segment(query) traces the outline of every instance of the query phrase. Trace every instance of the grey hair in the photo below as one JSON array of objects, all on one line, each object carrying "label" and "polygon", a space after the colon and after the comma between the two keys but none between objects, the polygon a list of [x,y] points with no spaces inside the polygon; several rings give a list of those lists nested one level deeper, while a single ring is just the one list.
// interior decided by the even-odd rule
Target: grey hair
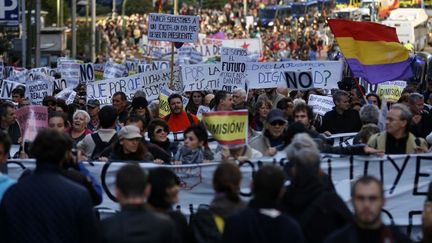
[{"label": "grey hair", "polygon": [[342,96],[345,96],[349,97],[350,95],[347,91],[341,90],[337,90],[333,95],[333,102],[335,103],[339,101],[340,101],[340,100]]},{"label": "grey hair", "polygon": [[412,116],[412,114],[409,108],[405,105],[401,103],[398,103],[391,106],[391,109],[396,109],[401,111],[400,119],[402,120],[406,120],[407,121],[407,125],[408,127],[411,122]]},{"label": "grey hair", "polygon": [[419,93],[415,92],[416,93],[411,93],[408,98],[409,105],[410,104],[414,104],[419,100],[423,100],[424,102],[424,96]]},{"label": "grey hair", "polygon": [[379,112],[378,108],[375,105],[369,104],[364,106],[360,109],[359,114],[360,118],[363,124],[370,124],[370,123],[374,124],[378,124],[379,118]]},{"label": "grey hair", "polygon": [[287,159],[296,163],[300,163],[307,166],[319,167],[320,159],[320,152],[316,143],[307,133],[300,133],[295,135],[292,141],[287,148],[286,153],[287,151]]},{"label": "grey hair", "polygon": [[89,115],[86,111],[82,110],[79,110],[79,109],[75,111],[73,115],[72,119],[75,119],[76,116],[81,114],[84,115],[85,122],[87,125],[90,121],[90,117]]},{"label": "grey hair", "polygon": [[246,91],[244,90],[246,89],[241,88],[237,88],[233,90],[233,94],[234,93],[238,92],[239,93],[241,97],[245,98],[247,95]]}]

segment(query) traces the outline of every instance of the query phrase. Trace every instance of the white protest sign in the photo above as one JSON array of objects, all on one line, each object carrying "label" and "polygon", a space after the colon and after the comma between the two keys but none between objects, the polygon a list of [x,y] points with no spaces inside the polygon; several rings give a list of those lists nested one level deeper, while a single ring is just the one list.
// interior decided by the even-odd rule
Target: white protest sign
[{"label": "white protest sign", "polygon": [[402,92],[407,85],[406,81],[386,81],[388,82],[379,83],[378,85],[377,94],[383,101],[384,99],[387,101],[393,102],[397,102],[401,96]]},{"label": "white protest sign", "polygon": [[7,80],[14,81],[24,84],[25,83],[27,79],[27,75],[29,71],[29,70],[26,69],[20,70],[13,69],[12,72]]},{"label": "white protest sign", "polygon": [[67,60],[69,61],[65,61],[61,62],[60,66],[58,66],[58,70],[61,74],[61,78],[66,80],[68,84],[68,87],[75,87],[79,84],[80,76],[80,63],[77,61],[71,60]]},{"label": "white protest sign", "polygon": [[53,91],[53,83],[48,80],[35,80],[37,81],[33,81],[27,82],[26,87],[26,95],[30,100],[32,104],[41,105],[44,97],[47,96],[52,95]]},{"label": "white protest sign", "polygon": [[220,83],[218,79],[220,74],[219,64],[198,64],[196,65],[183,65],[179,68],[181,68],[181,76],[184,88],[184,92],[193,91],[201,91],[218,90],[222,87],[218,84]]},{"label": "white protest sign", "polygon": [[248,75],[246,78],[248,84],[248,88],[264,88],[287,87],[297,89],[301,89],[309,86],[317,88],[329,89],[338,88],[337,82],[341,81],[343,68],[343,63],[339,61],[292,61],[288,62],[277,62],[255,63],[247,63],[246,71]]},{"label": "white protest sign", "polygon": [[148,39],[151,40],[167,41],[174,42],[195,42],[198,40],[199,22],[199,17],[195,16],[175,15],[150,13],[149,17],[148,32]]},{"label": "white protest sign", "polygon": [[94,65],[95,64],[91,63],[80,64],[80,82],[83,83],[91,82],[95,80],[95,74]]},{"label": "white protest sign", "polygon": [[142,73],[150,71],[154,71],[158,70],[169,69],[170,65],[170,62],[168,61],[153,61],[152,63],[148,64],[138,64],[138,73]]},{"label": "white protest sign", "polygon": [[7,79],[11,76],[13,75],[14,67],[10,66],[5,66],[4,69],[3,75],[3,79]]},{"label": "white protest sign", "polygon": [[116,63],[111,61],[109,61],[105,63],[103,78],[105,79],[118,78],[123,77],[125,73],[127,70],[125,65]]},{"label": "white protest sign", "polygon": [[197,110],[197,114],[196,114],[199,119],[202,120],[202,114],[204,113],[211,112],[211,111],[210,107],[200,105]]},{"label": "white protest sign", "polygon": [[324,116],[325,113],[332,110],[334,106],[333,98],[328,96],[315,95],[311,94],[310,96],[309,94],[308,105],[311,106],[313,108],[313,112],[322,116]]},{"label": "white protest sign", "polygon": [[53,90],[63,90],[67,88],[68,87],[67,82],[65,79],[54,79],[56,80],[52,80],[53,84]]},{"label": "white protest sign", "polygon": [[[125,93],[130,101],[133,97],[134,93],[139,90],[144,91],[146,95],[146,100],[151,101],[158,98],[162,87],[167,86],[171,83],[170,81],[171,74],[170,70],[158,70],[134,75],[126,77],[111,79],[100,80],[87,84],[87,95],[88,99],[98,99],[102,105],[111,104],[111,100],[114,93],[120,91]],[[179,68],[174,68],[174,80],[172,84],[173,89],[177,92],[182,92],[183,89],[179,77]]]},{"label": "white protest sign", "polygon": [[74,90],[65,88],[67,89],[64,89],[55,96],[56,98],[64,100],[67,105],[72,104],[76,96],[76,92]]},{"label": "white protest sign", "polygon": [[21,86],[25,88],[25,87],[26,86],[21,83],[16,82],[8,80],[0,80],[1,86],[0,95],[0,99],[11,99],[12,97],[12,92],[16,87]]},{"label": "white protest sign", "polygon": [[125,63],[126,68],[129,75],[136,74],[138,70],[138,68],[139,60],[126,60]]},{"label": "white protest sign", "polygon": [[220,75],[219,80],[221,87],[221,89],[230,92],[237,88],[241,88],[245,89],[246,67],[247,58],[248,54],[246,49],[225,47],[222,47],[221,52],[221,71]]}]

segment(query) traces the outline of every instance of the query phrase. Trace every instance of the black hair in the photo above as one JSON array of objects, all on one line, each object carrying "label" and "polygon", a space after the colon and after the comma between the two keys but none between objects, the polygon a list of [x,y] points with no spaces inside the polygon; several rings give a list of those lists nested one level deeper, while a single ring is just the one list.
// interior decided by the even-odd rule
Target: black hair
[{"label": "black hair", "polygon": [[49,112],[48,116],[48,120],[52,119],[50,118],[58,117],[62,118],[64,122],[64,126],[67,127],[68,127],[68,118],[66,113],[62,112],[54,111],[50,111],[52,112]]},{"label": "black hair", "polygon": [[367,175],[366,175],[357,179],[353,184],[351,190],[351,197],[354,197],[356,188],[358,184],[367,184],[374,183],[378,185],[380,190],[380,194],[384,197],[384,192],[383,185],[381,181],[375,177]]},{"label": "black hair", "polygon": [[0,106],[0,117],[5,117],[7,114],[7,109],[8,107],[14,109],[15,107],[16,106],[12,103],[8,101],[1,103]]},{"label": "black hair", "polygon": [[25,95],[25,89],[21,86],[19,86],[15,88],[12,90],[12,95],[15,94],[21,95],[20,96],[22,99]]},{"label": "black hair", "polygon": [[126,101],[127,99],[127,97],[125,93],[120,91],[116,92],[115,92],[112,97],[114,98],[116,96],[120,96],[123,101]]},{"label": "black hair", "polygon": [[62,108],[65,113],[68,113],[68,106],[65,101],[66,100],[61,99],[57,99],[57,106],[61,108]]},{"label": "black hair", "polygon": [[241,200],[239,196],[240,186],[242,175],[238,166],[234,163],[229,163],[223,162],[225,163],[220,163],[216,169],[213,174],[213,187],[216,193],[225,193],[228,199],[234,202],[238,202]]},{"label": "black hair", "polygon": [[253,177],[253,185],[252,190],[254,197],[262,200],[271,201],[276,201],[283,187],[285,178],[282,170],[276,166],[270,165],[265,165],[259,170],[257,172]]},{"label": "black hair", "polygon": [[373,93],[370,93],[366,95],[366,99],[368,99],[370,97],[375,97],[377,99],[378,107],[379,109],[381,106],[381,100],[379,96],[377,94]]},{"label": "black hair", "polygon": [[168,104],[170,104],[171,100],[177,98],[179,98],[182,102],[182,96],[180,94],[175,93],[171,94],[168,98]]},{"label": "black hair", "polygon": [[147,176],[145,172],[138,164],[131,163],[126,165],[122,166],[116,175],[116,187],[125,198],[138,197],[142,197],[148,182]]},{"label": "black hair", "polygon": [[167,200],[167,189],[180,184],[180,180],[178,176],[171,170],[167,168],[159,167],[150,170],[149,177],[149,182],[151,185],[152,189],[150,197],[148,199],[148,203],[152,205],[153,207],[163,209],[168,209],[173,206]]},{"label": "black hair", "polygon": [[222,91],[217,91],[215,94],[215,96],[213,100],[214,104],[213,103],[213,107],[217,108],[217,106],[222,102],[220,101],[225,100],[228,94],[228,92],[226,91],[220,90]]},{"label": "black hair", "polygon": [[277,107],[275,107],[281,110],[283,110],[287,108],[288,107],[288,103],[290,102],[294,102],[293,101],[290,97],[285,97],[283,98],[279,101],[277,103]]},{"label": "black hair", "polygon": [[169,127],[166,121],[162,119],[158,118],[156,118],[151,121],[148,126],[148,135],[149,139],[152,139],[153,136],[156,128],[158,126],[160,126],[167,131],[169,131]]},{"label": "black hair", "polygon": [[186,134],[190,132],[193,132],[200,142],[204,142],[204,144],[206,144],[208,140],[208,136],[206,128],[203,125],[199,124],[193,124],[184,131],[184,135],[186,138]]},{"label": "black hair", "polygon": [[109,128],[116,124],[117,117],[117,113],[115,108],[111,105],[107,105],[103,107],[102,107],[98,113],[98,116],[101,128]]},{"label": "black hair", "polygon": [[30,155],[36,159],[37,165],[44,164],[52,164],[60,166],[61,161],[65,160],[66,153],[72,149],[73,143],[71,139],[67,134],[59,132],[53,129],[42,129],[38,134],[35,139],[31,146],[30,151]]},{"label": "black hair", "polygon": [[294,118],[295,116],[295,114],[301,111],[305,111],[307,115],[309,120],[312,121],[314,116],[312,107],[304,103],[298,103],[294,108],[293,113]]}]

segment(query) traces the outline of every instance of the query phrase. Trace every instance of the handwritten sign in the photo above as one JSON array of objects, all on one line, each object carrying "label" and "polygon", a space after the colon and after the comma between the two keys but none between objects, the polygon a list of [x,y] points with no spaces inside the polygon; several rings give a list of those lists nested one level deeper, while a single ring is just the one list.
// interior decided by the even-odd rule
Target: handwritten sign
[{"label": "handwritten sign", "polygon": [[245,88],[246,69],[246,65],[247,59],[248,54],[246,49],[236,48],[222,47],[221,56],[221,71],[220,75],[219,80],[221,84],[221,89],[230,92],[237,88]]},{"label": "handwritten sign", "polygon": [[326,96],[315,95],[311,94],[309,97],[308,104],[310,106],[313,108],[313,112],[322,116],[324,116],[325,113],[329,111],[331,111],[334,106],[334,103],[332,97]]},{"label": "handwritten sign", "polygon": [[174,42],[195,42],[198,40],[199,22],[199,16],[188,16],[178,15],[162,14],[150,13],[149,17],[148,34],[148,39],[151,40],[167,41]]},{"label": "handwritten sign", "polygon": [[41,105],[44,97],[47,96],[52,95],[53,91],[53,83],[48,80],[37,80],[35,81],[27,82],[26,87],[27,85],[26,90],[27,96],[30,100],[32,104]]},{"label": "handwritten sign", "polygon": [[221,66],[218,64],[201,64],[197,65],[181,65],[181,76],[185,92],[192,91],[199,91],[218,90],[221,88],[219,80],[220,71],[219,67]]},{"label": "handwritten sign", "polygon": [[48,127],[48,111],[47,107],[43,106],[33,105],[29,105],[31,106],[26,106],[17,110],[16,112],[17,120],[19,124],[21,132],[23,136],[23,140],[32,142],[35,138],[37,134],[40,129]]},{"label": "handwritten sign", "polygon": [[111,61],[107,61],[104,67],[104,72],[103,77],[104,79],[119,78],[125,76],[124,74],[127,72],[126,66],[122,64],[119,64]]},{"label": "handwritten sign", "polygon": [[22,86],[24,89],[25,87],[26,86],[20,83],[8,80],[0,80],[1,85],[0,94],[0,99],[11,99],[12,97],[12,90],[19,86]]}]

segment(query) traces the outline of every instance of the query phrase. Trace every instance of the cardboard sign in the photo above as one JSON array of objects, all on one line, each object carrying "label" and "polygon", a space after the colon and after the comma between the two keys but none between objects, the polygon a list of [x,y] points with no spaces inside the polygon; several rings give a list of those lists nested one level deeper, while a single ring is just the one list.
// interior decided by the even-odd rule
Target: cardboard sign
[{"label": "cardboard sign", "polygon": [[378,84],[377,93],[381,100],[384,100],[392,102],[397,102],[401,96],[402,92],[407,85],[406,81],[386,81],[388,82],[380,83]]},{"label": "cardboard sign", "polygon": [[0,99],[7,99],[11,100],[12,98],[12,92],[16,87],[21,86],[25,88],[25,85],[24,85],[20,83],[8,80],[0,80],[1,87],[0,90]]},{"label": "cardboard sign", "polygon": [[250,89],[257,88],[265,88],[288,87],[292,89],[304,89],[312,87],[318,88],[329,89],[338,88],[337,82],[341,81],[343,68],[343,63],[338,61],[292,61],[288,62],[247,63],[247,75],[246,80]]},{"label": "cardboard sign", "polygon": [[16,111],[17,121],[19,124],[22,136],[24,141],[28,141],[33,142],[37,134],[40,129],[48,127],[48,108],[44,106],[30,105],[31,106],[26,106],[17,110]]},{"label": "cardboard sign", "polygon": [[184,92],[193,91],[199,91],[220,90],[221,88],[219,79],[220,73],[220,64],[200,64],[196,65],[181,65],[181,76],[184,88]]},{"label": "cardboard sign", "polygon": [[308,105],[312,107],[313,107],[313,112],[322,116],[324,116],[325,113],[332,110],[335,105],[334,106],[333,98],[329,96],[325,96],[315,95],[311,94],[310,96],[309,94]]},{"label": "cardboard sign", "polygon": [[38,105],[42,105],[43,98],[46,96],[52,95],[53,91],[53,83],[48,80],[35,80],[37,81],[33,81],[27,82],[26,86],[26,96],[28,97],[32,104]]},{"label": "cardboard sign", "polygon": [[174,42],[195,42],[198,40],[199,22],[199,17],[197,16],[172,15],[168,14],[164,14],[150,13],[149,17],[148,32],[148,39],[151,40],[167,41]]},{"label": "cardboard sign", "polygon": [[93,63],[86,63],[80,65],[80,82],[82,83],[93,82],[95,79],[95,72]]},{"label": "cardboard sign", "polygon": [[122,64],[120,64],[110,61],[109,61],[105,64],[103,77],[104,79],[119,78],[125,76],[124,74],[127,72],[126,66]]}]

